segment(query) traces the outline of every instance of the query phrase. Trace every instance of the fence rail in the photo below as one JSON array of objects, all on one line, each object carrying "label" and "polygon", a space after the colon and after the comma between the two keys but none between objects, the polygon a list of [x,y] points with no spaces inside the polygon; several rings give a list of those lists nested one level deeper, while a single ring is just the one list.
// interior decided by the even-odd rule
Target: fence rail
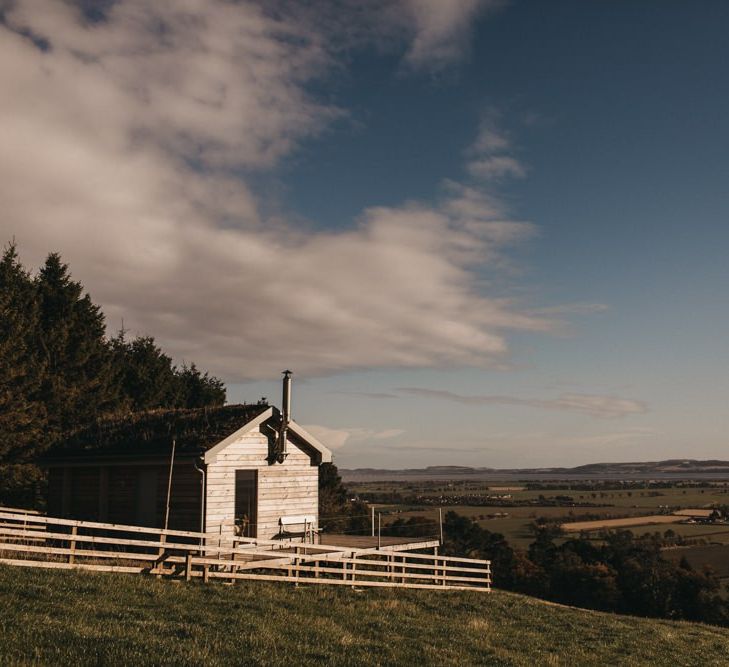
[{"label": "fence rail", "polygon": [[490,561],[410,552],[405,545],[379,549],[350,548],[292,542],[233,537],[222,539],[220,535],[48,517],[0,508],[0,563],[18,566],[135,573],[182,579],[223,580],[233,583],[242,580],[255,580],[365,587],[389,587],[443,590],[463,589],[489,591],[491,586]]}]

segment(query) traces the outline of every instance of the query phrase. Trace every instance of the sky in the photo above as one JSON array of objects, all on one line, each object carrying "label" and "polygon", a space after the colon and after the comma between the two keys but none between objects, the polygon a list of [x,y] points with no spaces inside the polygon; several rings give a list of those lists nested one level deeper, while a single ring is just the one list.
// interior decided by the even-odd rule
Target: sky
[{"label": "sky", "polygon": [[729,77],[729,4],[708,0],[390,0],[234,1],[212,0],[0,0],[0,241],[15,240],[25,266],[38,267],[50,251],[58,251],[106,314],[108,329],[153,336],[179,363],[192,361],[227,381],[229,402],[280,401],[280,371],[294,370],[293,416],[333,449],[338,466],[392,468],[456,465],[503,468],[679,458],[729,458],[729,301],[726,287],[729,277]]}]

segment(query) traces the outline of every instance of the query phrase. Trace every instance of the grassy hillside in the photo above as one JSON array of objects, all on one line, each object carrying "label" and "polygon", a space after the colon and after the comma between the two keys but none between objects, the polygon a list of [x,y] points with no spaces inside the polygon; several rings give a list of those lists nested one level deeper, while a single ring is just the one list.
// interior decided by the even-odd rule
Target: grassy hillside
[{"label": "grassy hillside", "polygon": [[0,663],[80,664],[311,665],[454,665],[477,664],[521,665],[602,664],[724,665],[729,654],[729,634],[727,630],[694,624],[630,618],[561,607],[513,594],[369,590],[358,592],[349,589],[258,584],[224,585],[183,584],[125,575],[58,572],[0,567]]}]

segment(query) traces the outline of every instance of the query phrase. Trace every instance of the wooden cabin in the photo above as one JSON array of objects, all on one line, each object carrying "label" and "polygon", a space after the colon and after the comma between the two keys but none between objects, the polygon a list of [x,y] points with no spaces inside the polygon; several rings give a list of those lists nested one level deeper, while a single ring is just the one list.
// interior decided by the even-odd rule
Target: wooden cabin
[{"label": "wooden cabin", "polygon": [[48,515],[120,524],[164,527],[167,515],[167,528],[271,539],[311,534],[318,523],[318,466],[331,461],[331,451],[289,417],[286,393],[284,413],[267,404],[230,406],[190,410],[159,410],[101,422],[71,437],[52,450],[42,463],[48,470]]}]

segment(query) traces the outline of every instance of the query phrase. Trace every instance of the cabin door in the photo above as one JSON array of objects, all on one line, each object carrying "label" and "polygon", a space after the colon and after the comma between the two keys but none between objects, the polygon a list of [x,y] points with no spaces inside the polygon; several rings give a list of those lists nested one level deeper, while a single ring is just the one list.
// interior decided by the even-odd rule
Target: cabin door
[{"label": "cabin door", "polygon": [[238,534],[243,537],[257,537],[257,491],[258,489],[257,470],[236,470],[235,485],[235,522]]},{"label": "cabin door", "polygon": [[136,500],[136,524],[143,526],[148,526],[152,527],[157,526],[158,471],[154,468],[140,468],[138,474]]}]

